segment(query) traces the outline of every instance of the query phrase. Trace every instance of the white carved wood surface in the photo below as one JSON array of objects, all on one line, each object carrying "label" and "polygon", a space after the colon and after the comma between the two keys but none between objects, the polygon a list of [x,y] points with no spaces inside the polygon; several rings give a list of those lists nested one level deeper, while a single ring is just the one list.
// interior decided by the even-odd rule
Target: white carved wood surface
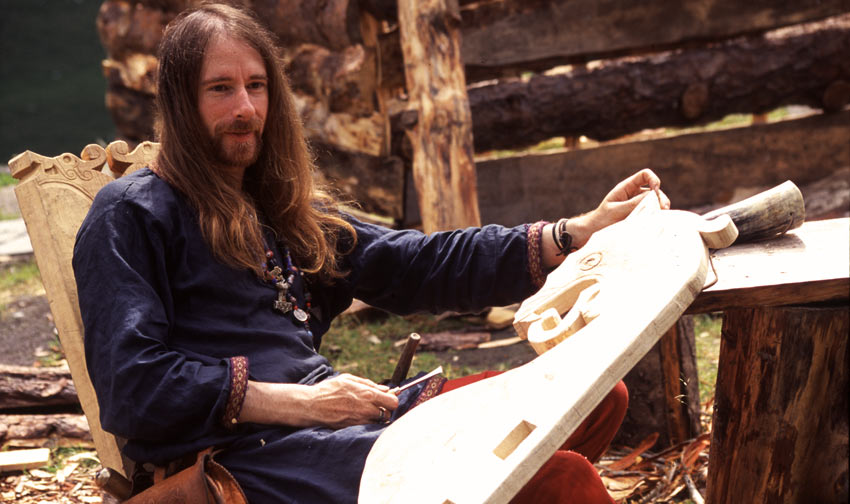
[{"label": "white carved wood surface", "polygon": [[[709,224],[689,212],[658,210],[656,198],[645,198],[645,203],[627,219],[595,234],[584,248],[572,255],[550,275],[543,289],[523,303],[514,322],[519,333],[542,342],[560,334],[575,320],[582,319],[576,332],[524,366],[437,397],[417,407],[387,428],[368,455],[358,498],[362,504],[419,502],[440,504],[505,503],[512,498],[614,386],[677,319],[702,288],[707,269],[707,251],[700,230],[728,245],[737,234],[730,220]],[[586,288],[585,302],[568,311]]]}]

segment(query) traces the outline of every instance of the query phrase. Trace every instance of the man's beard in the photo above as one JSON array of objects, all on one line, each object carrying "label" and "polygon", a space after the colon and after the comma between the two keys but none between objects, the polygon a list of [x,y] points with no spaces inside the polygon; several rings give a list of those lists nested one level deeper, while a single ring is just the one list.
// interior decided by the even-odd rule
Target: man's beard
[{"label": "man's beard", "polygon": [[[255,163],[259,157],[263,144],[261,135],[262,123],[258,118],[253,120],[235,120],[225,124],[217,124],[212,140],[217,160],[224,166],[233,166],[246,167]],[[250,141],[236,141],[232,138],[225,139],[225,133],[245,133],[252,132],[254,138]]]}]

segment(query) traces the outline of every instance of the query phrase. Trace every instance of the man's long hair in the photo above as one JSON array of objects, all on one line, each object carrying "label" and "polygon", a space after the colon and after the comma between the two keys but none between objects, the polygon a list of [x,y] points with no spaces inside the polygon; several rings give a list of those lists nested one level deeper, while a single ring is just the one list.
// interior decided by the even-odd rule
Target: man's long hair
[{"label": "man's long hair", "polygon": [[[338,260],[338,240],[342,239],[351,247],[356,239],[355,231],[338,213],[336,200],[314,185],[312,161],[293,100],[291,90],[276,49],[275,37],[248,12],[222,4],[205,4],[196,9],[182,12],[166,29],[159,50],[158,86],[156,100],[158,112],[156,130],[161,149],[153,167],[160,176],[186,196],[197,212],[203,236],[217,259],[236,268],[248,268],[261,276],[264,247],[262,231],[255,212],[261,212],[280,240],[288,246],[298,266],[307,273],[313,273],[326,280],[343,276]],[[200,77],[205,52],[212,39],[222,35],[245,42],[259,53],[265,64],[268,80],[268,108],[258,160],[246,169],[242,187],[234,187],[226,172],[218,164],[214,142],[204,125],[198,107]]]}]

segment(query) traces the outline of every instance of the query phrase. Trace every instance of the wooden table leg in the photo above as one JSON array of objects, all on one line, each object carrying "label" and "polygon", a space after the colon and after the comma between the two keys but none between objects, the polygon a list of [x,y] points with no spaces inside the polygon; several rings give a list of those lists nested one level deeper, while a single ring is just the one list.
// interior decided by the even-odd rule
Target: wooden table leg
[{"label": "wooden table leg", "polygon": [[850,308],[845,300],[839,304],[815,307],[793,306],[731,309],[725,312],[717,381],[708,477],[707,502],[716,504],[742,502],[778,503],[805,502],[831,503],[848,502],[848,407],[850,392],[848,381],[848,332],[850,328]]}]

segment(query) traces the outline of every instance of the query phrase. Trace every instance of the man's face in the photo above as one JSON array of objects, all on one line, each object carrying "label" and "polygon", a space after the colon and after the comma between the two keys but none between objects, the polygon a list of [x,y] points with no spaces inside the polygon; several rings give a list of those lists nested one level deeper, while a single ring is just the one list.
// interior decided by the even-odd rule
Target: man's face
[{"label": "man's face", "polygon": [[202,121],[215,145],[220,163],[241,180],[245,169],[257,160],[262,146],[261,138],[268,107],[267,74],[265,65],[259,53],[246,43],[224,35],[214,37],[207,48],[201,70],[198,108]]}]

